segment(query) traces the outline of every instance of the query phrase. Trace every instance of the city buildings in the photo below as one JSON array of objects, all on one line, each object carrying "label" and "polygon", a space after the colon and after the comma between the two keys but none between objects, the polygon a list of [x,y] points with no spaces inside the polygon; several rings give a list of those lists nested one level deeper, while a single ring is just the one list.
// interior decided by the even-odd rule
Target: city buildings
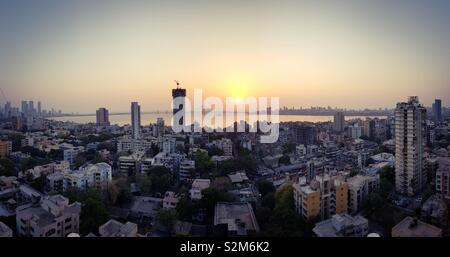
[{"label": "city buildings", "polygon": [[[85,189],[91,187],[96,189],[102,191],[106,190],[110,184],[112,179],[112,169],[110,165],[106,163],[99,163],[95,164],[89,164],[80,168],[79,170],[67,172],[63,173],[64,186],[64,190],[65,190],[71,187],[75,187],[81,189]],[[53,187],[52,190],[57,191]]]},{"label": "city buildings", "polygon": [[378,174],[373,176],[363,175],[357,175],[348,179],[347,178],[348,190],[348,209],[350,213],[356,213],[361,210],[361,207],[364,201],[369,194],[375,191],[379,188],[379,181],[380,179]]},{"label": "city buildings", "polygon": [[318,219],[322,220],[332,216],[333,215],[347,212],[348,206],[348,185],[340,176],[331,176],[327,174],[323,174],[321,175],[316,175],[312,181],[308,183],[306,177],[300,177],[297,184],[296,182],[293,186],[294,190],[294,202],[296,210],[303,219],[307,220]]},{"label": "city buildings", "polygon": [[347,214],[335,214],[330,219],[322,221],[317,223],[313,229],[316,236],[321,237],[365,237],[369,231],[369,227],[368,220],[360,215],[354,216]]},{"label": "city buildings", "polygon": [[4,140],[0,141],[0,158],[4,158],[10,155],[12,151],[12,142],[10,141],[2,141]]},{"label": "city buildings", "polygon": [[442,229],[426,223],[416,219],[412,217],[406,217],[396,225],[392,229],[391,236],[394,237],[442,237]]},{"label": "city buildings", "polygon": [[441,195],[442,198],[446,200],[450,200],[450,158],[448,157],[440,157],[438,161],[438,167],[436,171],[436,192]]},{"label": "city buildings", "polygon": [[17,234],[20,236],[43,237],[64,237],[71,233],[79,233],[79,218],[81,210],[81,204],[77,202],[70,204],[68,199],[60,195],[54,195],[52,196],[47,196],[42,199],[39,206],[35,207],[27,207],[22,209],[18,209],[16,214]]},{"label": "city buildings", "polygon": [[442,103],[441,99],[435,99],[435,101],[432,106],[433,114],[435,122],[441,122],[442,120]]},{"label": "city buildings", "polygon": [[413,96],[408,99],[408,102],[398,103],[395,112],[395,118],[396,172],[396,177],[395,181],[396,185],[396,191],[402,194],[412,196],[419,192],[427,182],[424,170],[424,149],[426,141],[426,136],[425,132],[426,128],[426,110],[419,102],[418,97]]},{"label": "city buildings", "polygon": [[136,140],[140,139],[141,127],[141,114],[140,105],[136,102],[132,102],[131,105],[131,115],[132,133],[132,137],[135,141]]},{"label": "city buildings", "polygon": [[334,116],[333,125],[334,131],[337,132],[343,132],[345,127],[345,117],[343,112],[337,112]]},{"label": "city buildings", "polygon": [[97,126],[104,126],[102,127],[110,126],[109,115],[109,111],[105,108],[99,108],[96,112],[96,122]]}]

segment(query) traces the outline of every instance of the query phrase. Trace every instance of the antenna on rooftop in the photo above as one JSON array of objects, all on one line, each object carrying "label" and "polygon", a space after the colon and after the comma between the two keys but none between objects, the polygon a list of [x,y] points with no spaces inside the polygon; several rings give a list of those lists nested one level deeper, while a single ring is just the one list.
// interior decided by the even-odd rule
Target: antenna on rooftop
[{"label": "antenna on rooftop", "polygon": [[179,84],[178,80],[174,80],[177,86],[177,90],[178,89],[180,84]]}]

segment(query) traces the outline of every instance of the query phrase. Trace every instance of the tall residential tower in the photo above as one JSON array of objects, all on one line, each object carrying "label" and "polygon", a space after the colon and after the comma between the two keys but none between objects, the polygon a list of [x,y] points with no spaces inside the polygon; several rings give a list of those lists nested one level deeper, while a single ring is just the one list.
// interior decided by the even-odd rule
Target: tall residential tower
[{"label": "tall residential tower", "polygon": [[412,196],[419,192],[426,184],[426,174],[424,168],[424,148],[426,141],[426,109],[420,104],[417,96],[412,96],[405,102],[398,103],[395,112],[395,151],[396,155],[395,172],[396,177],[395,181],[396,187],[396,191],[405,195]]},{"label": "tall residential tower", "polygon": [[140,104],[139,106],[138,102],[132,102],[131,105],[131,113],[132,131],[132,135],[133,139],[139,139],[140,137],[141,121]]}]

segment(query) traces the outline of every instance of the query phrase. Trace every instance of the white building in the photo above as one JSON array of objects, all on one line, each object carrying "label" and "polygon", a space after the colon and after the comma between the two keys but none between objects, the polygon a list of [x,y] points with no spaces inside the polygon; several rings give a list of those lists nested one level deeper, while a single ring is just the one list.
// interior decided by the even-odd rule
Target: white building
[{"label": "white building", "polygon": [[319,237],[365,237],[368,233],[369,229],[368,220],[363,217],[359,215],[353,217],[347,214],[337,214],[332,216],[332,218],[321,222],[316,223],[315,227],[313,228],[313,232]]},{"label": "white building", "polygon": [[395,144],[396,148],[395,152],[396,160],[396,167],[395,171],[396,175],[396,191],[402,194],[411,196],[414,195],[422,189],[426,183],[426,174],[424,171],[424,147],[426,143],[426,110],[419,102],[418,97],[414,96],[409,98],[407,103],[404,102],[398,103],[395,112]]},{"label": "white building", "polygon": [[202,190],[206,189],[210,187],[211,181],[210,179],[195,179],[192,184],[192,186],[189,192],[190,194],[190,198],[193,200],[200,200],[202,197]]},{"label": "white building", "polygon": [[63,153],[63,157],[64,161],[68,161],[72,166],[75,162],[76,158],[78,154],[84,151],[84,147],[80,146],[78,147],[74,147],[66,149],[64,149]]},{"label": "white building", "polygon": [[110,165],[105,163],[99,163],[95,164],[90,164],[76,171],[64,173],[64,189],[72,187],[77,187],[81,189],[85,189],[91,187],[101,191],[107,189],[112,179],[112,169]]},{"label": "white building", "polygon": [[60,195],[44,197],[41,201],[39,207],[28,207],[23,209],[18,208],[16,212],[16,216],[17,234],[20,236],[43,237],[64,237],[71,233],[79,233],[79,218],[81,211],[81,204],[77,202],[70,204],[68,199]]}]

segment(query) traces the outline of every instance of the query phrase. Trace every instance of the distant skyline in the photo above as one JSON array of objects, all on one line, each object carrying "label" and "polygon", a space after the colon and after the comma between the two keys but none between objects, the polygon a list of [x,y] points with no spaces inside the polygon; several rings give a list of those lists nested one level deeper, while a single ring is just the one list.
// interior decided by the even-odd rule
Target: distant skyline
[{"label": "distant skyline", "polygon": [[436,97],[442,100],[444,106],[449,106],[450,99],[450,1],[440,0],[421,1],[417,0],[337,1],[271,1],[257,0],[239,1],[235,0],[221,1],[172,1],[61,0],[17,0],[0,2],[0,85],[10,101],[19,106],[21,100],[43,101],[43,108],[53,107],[67,112],[94,113],[100,106],[115,112],[129,111],[131,101],[138,101],[144,110],[170,110],[171,89],[175,86],[174,80],[179,80],[190,96],[194,88],[202,88],[206,95],[224,96],[280,96],[280,106],[294,107],[327,106],[352,109],[369,108],[394,108],[397,102],[405,101],[409,95],[417,95],[424,105],[430,106]]}]

